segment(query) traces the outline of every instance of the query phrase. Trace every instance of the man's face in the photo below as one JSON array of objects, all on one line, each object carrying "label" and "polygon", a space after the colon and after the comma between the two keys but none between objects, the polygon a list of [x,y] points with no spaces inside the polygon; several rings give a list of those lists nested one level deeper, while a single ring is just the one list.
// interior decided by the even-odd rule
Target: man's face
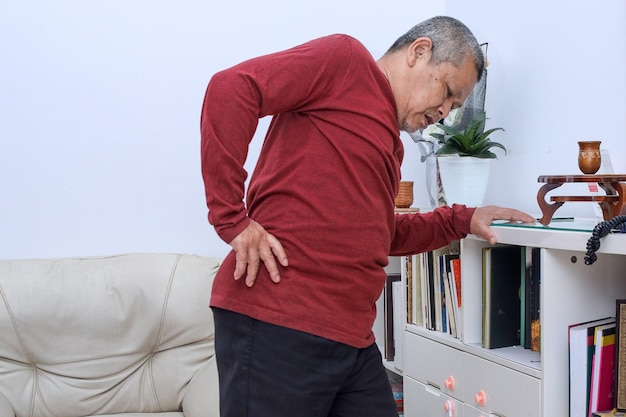
[{"label": "man's face", "polygon": [[423,129],[432,124],[436,123],[447,116],[451,110],[461,107],[471,92],[477,80],[477,72],[472,58],[468,56],[459,68],[447,62],[437,65],[430,63],[430,51],[417,55],[414,65],[410,68],[404,81],[403,92],[398,103],[398,122],[401,130],[411,133],[419,129]]}]

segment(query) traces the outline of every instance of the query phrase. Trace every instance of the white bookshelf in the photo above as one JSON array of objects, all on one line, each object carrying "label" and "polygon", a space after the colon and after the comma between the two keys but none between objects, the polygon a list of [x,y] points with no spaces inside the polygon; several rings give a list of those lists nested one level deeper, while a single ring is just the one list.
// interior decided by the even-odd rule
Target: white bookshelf
[{"label": "white bookshelf", "polygon": [[[462,321],[456,325],[462,327],[462,340],[412,324],[406,324],[403,351],[404,401],[406,417],[448,415],[465,417],[568,416],[568,325],[615,314],[615,300],[626,296],[626,234],[613,234],[602,238],[597,261],[592,265],[585,265],[584,259],[587,241],[596,222],[592,220],[578,220],[570,222],[555,223],[549,227],[540,226],[524,227],[500,224],[492,226],[498,237],[498,243],[541,248],[541,294],[540,298],[541,322],[541,352],[534,352],[519,346],[491,350],[482,348],[482,250],[488,243],[471,235],[461,241],[461,253],[463,312]],[[484,404],[480,396],[484,392]]]}]

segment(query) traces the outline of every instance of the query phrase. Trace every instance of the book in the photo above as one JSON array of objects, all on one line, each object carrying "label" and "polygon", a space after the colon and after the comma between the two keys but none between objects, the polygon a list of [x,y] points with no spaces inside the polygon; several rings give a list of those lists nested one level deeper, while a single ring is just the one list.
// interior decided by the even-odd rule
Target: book
[{"label": "book", "polygon": [[504,245],[483,248],[483,337],[482,344],[484,348],[492,349],[520,344],[520,292],[521,278],[525,271],[525,248],[520,246]]},{"label": "book", "polygon": [[451,289],[449,275],[446,273],[444,277],[442,277],[444,283],[444,287],[446,310],[447,315],[448,319],[448,331],[451,336],[457,337],[456,322],[456,315]]},{"label": "book", "polygon": [[524,296],[522,300],[523,305],[522,310],[523,317],[522,321],[523,331],[523,337],[521,337],[521,344],[527,349],[535,351],[539,351],[540,347],[540,324],[539,326],[540,313],[540,248],[532,247],[526,248],[526,266],[523,280]]},{"label": "book", "polygon": [[541,344],[541,327],[540,320],[536,319],[531,322],[531,336],[530,340],[531,340],[530,350],[532,351],[539,352]]},{"label": "book", "polygon": [[532,247],[526,247],[526,259],[525,272],[522,277],[521,292],[522,290],[521,303],[521,330],[520,343],[524,348],[536,351],[540,351],[540,265],[540,248]]},{"label": "book", "polygon": [[394,360],[395,354],[393,308],[393,291],[392,286],[393,282],[400,281],[401,279],[401,274],[388,274],[386,280],[386,284],[383,291],[384,299],[384,353],[385,359],[389,361]]},{"label": "book", "polygon": [[428,312],[427,311],[428,319],[428,330],[436,330],[436,307],[435,286],[434,277],[433,256],[433,252],[429,251],[424,254],[425,276],[426,274],[427,288]]},{"label": "book", "polygon": [[615,341],[616,325],[615,322],[595,327],[594,340],[595,349],[592,361],[589,416],[596,411],[609,409],[614,406],[614,377]]},{"label": "book", "polygon": [[615,301],[616,332],[616,347],[614,372],[615,376],[615,385],[614,389],[615,393],[615,410],[622,412],[626,411],[626,378],[622,377],[626,374],[626,299],[618,299]]},{"label": "book", "polygon": [[413,272],[411,266],[411,256],[400,256],[401,268],[401,274],[402,278],[406,284],[407,293],[406,300],[407,319],[408,323],[413,323],[414,317],[413,318],[414,312],[413,307],[414,303],[413,296]]},{"label": "book", "polygon": [[616,410],[612,409],[613,410],[601,411],[593,412],[592,415],[594,417],[625,417],[626,415],[622,412],[617,412]]},{"label": "book", "polygon": [[440,290],[439,295],[441,299],[441,307],[440,305],[442,321],[440,332],[441,331],[445,333],[450,333],[450,329],[448,303],[446,292],[447,270],[445,266],[445,254],[438,254],[437,257],[437,265],[436,272],[438,276]]},{"label": "book", "polygon": [[415,269],[413,265],[415,256],[414,255],[400,256],[401,270],[401,275],[402,279],[406,284],[406,319],[408,323],[421,325],[421,299],[417,299],[414,297],[422,291],[416,288],[419,284],[419,276],[416,277],[415,273]]},{"label": "book", "polygon": [[453,257],[450,261],[450,269],[449,274],[451,285],[451,289],[453,301],[453,306],[455,310],[456,326],[457,338],[462,339],[463,335],[462,332],[462,324],[463,320],[462,315],[463,310],[462,309],[461,272],[461,266],[460,259],[457,255],[456,259]]},{"label": "book", "polygon": [[616,321],[611,317],[600,319],[575,324],[568,326],[569,391],[570,417],[587,417],[588,413],[592,357],[595,346],[593,342],[596,327]]},{"label": "book", "polygon": [[452,261],[460,259],[458,253],[443,254],[443,275],[442,279],[444,279],[446,287],[446,307],[450,324],[450,334],[454,337],[459,338],[458,330],[460,317],[459,316],[457,294],[456,286],[455,286],[452,268]]},{"label": "book", "polygon": [[434,313],[435,323],[435,330],[440,332],[445,331],[444,309],[443,298],[443,289],[440,272],[439,253],[434,251],[432,253],[432,266],[433,264],[432,272],[433,276],[432,280],[433,284],[434,304],[435,309]]},{"label": "book", "polygon": [[447,333],[449,332],[448,325],[448,314],[445,296],[445,280],[447,280],[447,268],[446,255],[454,254],[458,256],[460,249],[460,241],[456,240],[451,242],[447,245],[432,251],[432,256],[434,280],[435,318],[435,330]]},{"label": "book", "polygon": [[[451,258],[459,257],[460,241],[456,240],[443,247],[416,255],[412,262],[413,268],[412,280],[413,284],[413,303],[421,305],[421,313],[414,312],[414,316],[421,319],[423,325],[426,329],[453,334],[456,330],[452,328],[457,323],[449,323],[456,317],[452,317],[455,311],[450,311],[451,307],[450,300],[452,288],[446,288],[446,283],[449,279],[450,266],[449,262]],[[419,280],[419,288],[417,283]]]},{"label": "book", "polygon": [[531,344],[530,349],[539,353],[540,349],[541,330],[540,321],[540,298],[541,276],[541,248],[533,247],[531,250],[532,265],[531,284],[531,296],[530,305],[531,311],[530,315],[531,323]]},{"label": "book", "polygon": [[423,326],[428,329],[431,329],[430,303],[429,286],[427,270],[427,254],[422,253],[418,255],[418,263],[417,268],[419,268],[419,274],[421,282],[421,289],[422,311]]},{"label": "book", "polygon": [[412,272],[412,303],[411,307],[412,311],[412,318],[411,323],[422,326],[424,325],[423,308],[422,286],[423,288],[419,255],[414,255],[410,257],[409,266]]},{"label": "book", "polygon": [[394,354],[393,359],[395,368],[401,371],[404,369],[404,348],[404,324],[406,320],[405,318],[404,311],[406,311],[403,307],[404,300],[403,299],[403,285],[401,281],[392,281],[392,288],[393,310],[393,327],[394,349]]},{"label": "book", "polygon": [[529,269],[531,265],[530,251],[525,250],[525,268],[524,272],[521,276],[520,291],[520,345],[525,347],[530,338],[530,326],[527,326],[526,307],[530,294],[527,290],[528,282],[530,279]]},{"label": "book", "polygon": [[459,257],[455,258],[450,261],[452,266],[451,270],[454,280],[457,303],[458,309],[462,308],[462,299],[461,268],[461,262]]}]

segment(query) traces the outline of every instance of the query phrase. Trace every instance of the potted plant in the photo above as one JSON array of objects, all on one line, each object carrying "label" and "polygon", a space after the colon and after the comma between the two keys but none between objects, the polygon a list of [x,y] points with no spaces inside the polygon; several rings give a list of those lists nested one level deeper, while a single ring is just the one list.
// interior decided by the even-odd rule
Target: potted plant
[{"label": "potted plant", "polygon": [[491,141],[490,136],[494,132],[505,129],[499,127],[490,129],[485,131],[486,111],[477,112],[465,127],[461,127],[438,124],[437,126],[443,133],[431,133],[430,135],[437,140],[440,147],[436,152],[440,177],[447,204],[457,203],[475,207],[482,205],[488,180],[491,161],[497,157],[491,148],[500,148],[506,154],[506,147],[498,142]]}]

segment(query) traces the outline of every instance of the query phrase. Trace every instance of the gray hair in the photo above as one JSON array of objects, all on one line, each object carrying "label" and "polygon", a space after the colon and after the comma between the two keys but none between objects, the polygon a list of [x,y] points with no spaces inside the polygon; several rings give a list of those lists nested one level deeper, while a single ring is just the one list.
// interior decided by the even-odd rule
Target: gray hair
[{"label": "gray hair", "polygon": [[396,40],[386,53],[387,54],[397,51],[410,44],[417,39],[421,37],[426,37],[432,40],[432,49],[431,62],[436,65],[446,62],[451,62],[456,68],[460,67],[469,53],[473,57],[479,80],[482,76],[485,64],[483,52],[475,37],[466,25],[456,19],[446,16],[437,16],[417,24],[407,32]]}]

